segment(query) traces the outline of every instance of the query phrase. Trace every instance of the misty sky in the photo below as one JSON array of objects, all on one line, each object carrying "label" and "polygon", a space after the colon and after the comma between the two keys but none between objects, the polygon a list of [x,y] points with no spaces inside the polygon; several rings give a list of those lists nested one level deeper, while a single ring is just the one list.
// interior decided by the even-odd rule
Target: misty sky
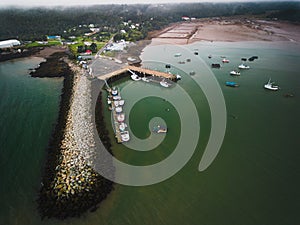
[{"label": "misty sky", "polygon": [[[242,2],[246,2],[253,1],[255,0],[130,0],[77,0],[0,0],[0,7],[3,6],[27,6],[25,7],[32,6],[52,6],[61,5],[65,6],[80,5],[85,5],[106,4],[124,4],[145,3],[170,3],[191,2]],[[280,0],[283,1],[291,1],[289,0]],[[268,0],[271,1],[277,1],[275,0]],[[260,0],[264,2],[266,0]],[[261,1],[258,0],[255,1]]]}]

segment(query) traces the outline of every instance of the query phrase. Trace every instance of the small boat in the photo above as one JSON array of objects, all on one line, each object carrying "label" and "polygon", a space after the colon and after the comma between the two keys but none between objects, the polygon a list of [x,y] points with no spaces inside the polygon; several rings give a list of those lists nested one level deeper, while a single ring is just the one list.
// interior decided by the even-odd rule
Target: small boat
[{"label": "small boat", "polygon": [[180,61],[177,63],[181,64],[185,64],[185,61]]},{"label": "small boat", "polygon": [[273,84],[273,82],[271,82],[271,78],[270,78],[267,84],[264,85],[264,88],[270,90],[276,91],[279,90],[279,86]]},{"label": "small boat", "polygon": [[177,80],[181,80],[182,77],[181,76],[177,74],[176,77]]},{"label": "small boat", "polygon": [[170,64],[166,64],[165,67],[166,68],[171,68],[171,65]]},{"label": "small boat", "polygon": [[224,84],[226,84],[226,86],[233,87],[238,87],[239,85],[235,82],[228,81]]},{"label": "small boat", "polygon": [[119,101],[119,106],[123,106],[125,102],[126,101],[122,99],[120,100]]},{"label": "small boat", "polygon": [[160,81],[160,85],[167,88],[168,87],[171,85],[168,83],[163,79],[164,80]]},{"label": "small boat", "polygon": [[124,131],[120,133],[121,135],[121,140],[124,142],[126,142],[130,140],[129,132],[128,131]]},{"label": "small boat", "polygon": [[185,61],[190,62],[191,62],[191,59],[188,59]]},{"label": "small boat", "polygon": [[195,73],[196,72],[192,71],[188,74],[193,75],[195,75]]},{"label": "small boat", "polygon": [[198,52],[196,51],[195,50],[194,55],[198,55]]},{"label": "small boat", "polygon": [[250,69],[250,67],[248,65],[242,64],[237,67],[240,69]]},{"label": "small boat", "polygon": [[230,75],[235,76],[240,76],[240,72],[239,71],[233,70],[234,71],[230,71]]},{"label": "small boat", "polygon": [[137,81],[141,80],[141,76],[140,78],[137,74],[132,74],[131,77],[132,80]]},{"label": "small boat", "polygon": [[116,107],[115,110],[117,113],[121,113],[123,111],[122,108],[123,107]]},{"label": "small boat", "polygon": [[118,122],[123,122],[125,119],[125,114],[123,113],[121,113],[117,115],[117,118]]},{"label": "small boat", "polygon": [[119,125],[120,132],[121,131],[125,131],[125,130],[127,126],[127,124],[123,122],[122,121]]},{"label": "small boat", "polygon": [[212,55],[208,55],[208,58],[211,59],[212,57]]},{"label": "small boat", "polygon": [[142,77],[142,79],[141,77],[142,81],[146,82],[150,82],[150,80],[146,77]]},{"label": "small boat", "polygon": [[110,104],[111,104],[111,101],[108,97],[107,99],[107,103]]},{"label": "small boat", "polygon": [[181,55],[181,53],[177,53],[173,56],[178,57],[182,56]]},{"label": "small boat", "polygon": [[241,58],[242,61],[247,61],[247,58]]},{"label": "small boat", "polygon": [[114,102],[114,106],[117,107],[119,106],[119,101],[117,100],[115,101]]},{"label": "small boat", "polygon": [[163,127],[159,125],[157,127],[156,125],[153,129],[153,132],[156,133],[167,133],[167,128],[165,127]]},{"label": "small boat", "polygon": [[114,86],[111,92],[113,96],[116,96],[118,93],[118,91]]},{"label": "small boat", "polygon": [[225,58],[223,60],[222,58],[222,63],[229,63],[229,60]]},{"label": "small boat", "polygon": [[210,65],[212,66],[210,67],[215,68],[220,68],[221,66],[221,65],[217,63],[214,63]]},{"label": "small boat", "polygon": [[117,95],[115,96],[113,96],[113,100],[120,100],[121,98],[121,96]]}]

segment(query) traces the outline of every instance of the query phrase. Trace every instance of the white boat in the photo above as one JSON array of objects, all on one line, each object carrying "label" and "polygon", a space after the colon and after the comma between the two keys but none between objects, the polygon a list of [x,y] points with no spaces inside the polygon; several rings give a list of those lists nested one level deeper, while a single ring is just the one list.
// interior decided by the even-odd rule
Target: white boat
[{"label": "white boat", "polygon": [[222,63],[229,63],[229,60],[225,58],[222,60]]},{"label": "white boat", "polygon": [[181,80],[182,77],[178,74],[177,73],[176,78],[177,80]]},{"label": "white boat", "polygon": [[122,111],[122,107],[116,107],[115,110],[117,113],[121,113]]},{"label": "white boat", "polygon": [[123,113],[121,113],[117,115],[117,118],[118,122],[123,122],[125,119],[125,114]]},{"label": "white boat", "polygon": [[122,99],[120,100],[119,101],[119,105],[122,106],[123,106],[125,102],[126,101]]},{"label": "white boat", "polygon": [[107,103],[110,104],[111,104],[111,101],[108,97],[107,99]]},{"label": "white boat", "polygon": [[123,142],[126,142],[130,140],[129,132],[128,131],[125,131],[120,133],[121,134],[121,138]]},{"label": "white boat", "polygon": [[230,75],[236,76],[240,76],[240,72],[235,70],[234,70],[230,72]]},{"label": "white boat", "polygon": [[249,69],[251,68],[247,65],[242,64],[237,67],[240,69]]},{"label": "white boat", "polygon": [[171,85],[168,83],[163,79],[164,80],[160,81],[160,85],[167,88],[168,87]]},{"label": "white boat", "polygon": [[121,98],[121,96],[117,95],[118,96],[113,96],[113,100],[120,100]]},{"label": "white boat", "polygon": [[112,90],[112,92],[111,92],[113,96],[116,96],[118,94],[118,90],[114,87]]},{"label": "white boat", "polygon": [[141,77],[142,81],[146,82],[150,82],[150,80],[146,77],[142,77],[142,79]]},{"label": "white boat", "polygon": [[273,84],[273,82],[271,82],[271,78],[270,78],[267,84],[264,85],[264,88],[270,90],[276,91],[279,90],[279,86]]},{"label": "white boat", "polygon": [[141,80],[141,76],[140,78],[137,74],[132,74],[131,77],[132,80],[137,81]]},{"label": "white boat", "polygon": [[122,121],[119,125],[120,132],[121,131],[125,131],[125,130],[127,126],[127,124],[123,122]]},{"label": "white boat", "polygon": [[119,101],[117,100],[115,101],[114,102],[114,106],[117,107],[119,106]]}]

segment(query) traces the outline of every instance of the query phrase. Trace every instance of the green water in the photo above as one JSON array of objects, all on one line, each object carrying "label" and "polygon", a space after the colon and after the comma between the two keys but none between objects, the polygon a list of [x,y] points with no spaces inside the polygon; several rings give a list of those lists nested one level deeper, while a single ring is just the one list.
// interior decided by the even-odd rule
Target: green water
[{"label": "green water", "polygon": [[[58,91],[62,84],[41,79],[33,79],[21,74],[9,78],[7,73],[10,63],[0,64],[1,94],[6,90],[2,85],[4,81],[10,83],[10,91],[6,91],[6,97],[1,96],[1,205],[0,224],[108,224],[112,225],[139,224],[191,224],[218,225],[222,224],[247,225],[265,224],[272,225],[300,224],[298,213],[300,206],[299,196],[300,184],[299,180],[300,112],[300,78],[298,70],[300,59],[300,46],[295,43],[215,43],[201,42],[187,47],[169,46],[147,47],[142,54],[144,66],[164,70],[166,62],[172,64],[172,71],[180,74],[183,78],[178,83],[192,99],[197,110],[201,127],[198,144],[192,157],[178,173],[161,183],[142,187],[132,187],[116,184],[115,189],[94,213],[86,213],[80,218],[72,218],[64,221],[50,220],[40,221],[35,208],[34,198],[39,185],[40,169],[44,159],[44,147],[47,143],[52,124],[57,114]],[[138,102],[132,109],[128,118],[133,133],[141,139],[150,136],[149,123],[150,119],[158,116],[164,119],[168,127],[169,131],[162,143],[153,150],[146,152],[139,152],[113,142],[113,151],[117,158],[134,165],[149,165],[167,158],[172,152],[178,142],[182,125],[175,107],[169,102],[157,97],[148,97]],[[212,121],[209,104],[204,91],[200,89],[194,78],[209,69],[211,63],[221,63],[221,56],[226,56],[231,62],[223,65],[221,69],[212,69],[213,74],[223,93],[226,104],[227,116],[227,126],[223,144],[217,156],[205,171],[199,173],[198,166],[209,138]],[[258,60],[248,63],[252,69],[242,72],[241,77],[230,77],[229,72],[241,63],[241,57],[250,57],[257,54]],[[263,86],[270,77],[282,88],[277,92],[264,91]],[[128,85],[146,85],[125,79],[115,83],[123,92]],[[112,140],[114,135],[111,126],[110,113],[107,109],[105,116]],[[18,104],[24,107],[23,111],[14,110],[13,98],[22,97]],[[241,84],[239,88],[225,87],[225,81],[235,81]],[[166,90],[153,84],[154,91],[161,90],[175,96],[179,93],[172,93],[173,89]],[[27,68],[22,60],[18,66],[14,65],[11,69],[23,68],[23,73]],[[177,62],[191,57],[191,62],[181,65]],[[283,98],[284,93],[294,93],[294,98]],[[47,101],[39,96],[47,92]],[[28,93],[28,101],[22,100],[25,96],[26,89]],[[190,70],[197,72],[194,77],[189,75]],[[173,57],[176,52],[181,52],[183,56]],[[199,53],[198,57],[193,54],[196,48]],[[43,119],[48,121],[40,128]],[[22,137],[23,141],[14,141],[18,138]],[[212,59],[208,59],[208,54],[212,54]],[[24,129],[29,123],[31,128]],[[206,81],[200,79],[204,86]],[[25,81],[27,88],[22,87]],[[4,107],[3,101],[7,102]]]},{"label": "green water", "polygon": [[60,92],[62,85],[62,79],[48,79],[30,78],[28,69],[36,67],[41,62],[41,58],[27,58],[23,59],[0,63],[0,150],[0,194],[1,198],[0,211],[0,224],[33,224],[34,218],[38,218],[35,201],[38,190],[40,186],[40,179],[42,167],[45,157],[45,151],[51,132],[53,124],[57,117]]}]

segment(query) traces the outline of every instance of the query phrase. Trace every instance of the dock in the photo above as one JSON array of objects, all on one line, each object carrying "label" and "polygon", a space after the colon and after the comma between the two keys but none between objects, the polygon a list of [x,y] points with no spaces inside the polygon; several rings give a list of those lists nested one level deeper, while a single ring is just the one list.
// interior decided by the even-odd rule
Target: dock
[{"label": "dock", "polygon": [[110,78],[126,72],[129,70],[140,73],[141,74],[146,74],[150,75],[164,78],[172,80],[176,80],[176,76],[172,74],[164,72],[149,69],[133,66],[127,66],[123,68],[112,72],[104,75],[100,75],[98,76],[96,75],[99,79],[104,80],[106,80]]}]

